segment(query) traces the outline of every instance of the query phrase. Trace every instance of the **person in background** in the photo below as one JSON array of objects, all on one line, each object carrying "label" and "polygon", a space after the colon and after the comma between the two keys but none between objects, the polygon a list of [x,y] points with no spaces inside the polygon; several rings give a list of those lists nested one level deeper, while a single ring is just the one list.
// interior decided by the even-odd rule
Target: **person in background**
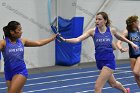
[{"label": "person in background", "polygon": [[[136,51],[135,50],[131,44],[128,44],[129,48],[130,49],[126,48],[123,48],[122,45],[122,41],[120,40],[117,41],[117,46],[119,50],[123,53],[123,52],[127,52],[129,49],[129,54],[131,69],[133,72],[135,78],[135,82],[136,81],[138,86],[140,87],[140,49]],[[126,19],[126,29],[122,32],[124,33],[122,33],[124,37],[128,38],[131,42],[135,43],[139,48],[140,46],[140,28],[139,23],[138,16],[134,15],[135,16],[131,16]]]},{"label": "person in background", "polygon": [[115,57],[113,51],[113,36],[111,35],[114,35],[117,39],[122,40],[128,43],[137,50],[138,48],[138,46],[134,44],[134,43],[130,41],[126,38],[117,33],[115,28],[113,28],[109,25],[111,24],[107,13],[103,12],[98,12],[96,16],[96,27],[94,28],[92,28],[87,31],[80,36],[76,38],[64,39],[66,38],[61,37],[62,40],[66,42],[73,43],[81,42],[82,41],[89,37],[92,37],[94,42],[95,48],[95,56],[97,68],[100,70],[100,74],[96,81],[94,89],[95,89],[95,93],[102,93],[102,90],[106,82],[107,82],[113,87],[118,89],[124,93],[130,93],[130,89],[128,88],[124,88],[122,84],[118,81],[117,82],[113,74],[113,73],[116,67]]},{"label": "person in background", "polygon": [[7,93],[22,93],[22,89],[24,85],[26,82],[28,75],[27,69],[24,60],[24,46],[27,47],[36,47],[45,45],[51,42],[52,41],[56,38],[56,34],[52,35],[50,38],[38,40],[37,41],[33,41],[23,38],[21,38],[22,34],[22,28],[19,22],[15,21],[10,21],[7,26],[3,27],[4,34],[5,38],[4,39],[0,41],[0,49],[3,55],[4,59],[4,71],[6,82],[8,88]]}]

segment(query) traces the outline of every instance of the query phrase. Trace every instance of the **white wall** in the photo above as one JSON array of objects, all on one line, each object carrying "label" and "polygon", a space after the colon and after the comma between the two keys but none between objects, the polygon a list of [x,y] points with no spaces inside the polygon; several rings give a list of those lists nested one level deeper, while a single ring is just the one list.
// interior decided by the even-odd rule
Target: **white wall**
[{"label": "white wall", "polygon": [[[47,1],[48,0],[0,0],[0,12],[1,10],[0,19],[0,25],[1,31],[0,38],[1,40],[3,35],[2,31],[2,28],[7,25],[9,21],[14,20],[18,21],[21,23],[23,30],[23,37],[26,38],[33,40],[36,40],[44,38],[48,38],[53,33],[50,33],[50,29],[48,20]],[[78,16],[84,16],[85,20],[84,21],[84,27],[88,26],[89,23],[92,18],[94,20],[95,13],[96,14],[103,3],[104,2],[108,0],[59,0],[58,3],[58,7],[59,7],[58,11],[59,15],[66,18],[70,18],[75,15]],[[128,16],[133,15],[140,15],[139,4],[140,6],[140,1],[120,0],[110,0],[110,1],[102,10],[108,13],[113,25],[114,26],[121,32],[125,27],[125,20]],[[54,48],[55,42],[51,42],[51,43],[42,47],[34,48],[25,48],[25,57],[26,63],[28,68],[40,67],[49,66],[53,66],[55,63],[55,50]],[[94,57],[94,48],[92,38],[90,38],[84,41],[83,42],[82,49],[81,62],[91,62],[95,60]],[[116,58],[119,59],[128,59],[128,53],[121,54],[119,51],[115,51]],[[52,11],[54,12],[52,16],[56,15],[56,10]],[[2,71],[3,69],[3,64],[1,70]],[[127,44],[123,45],[127,47]],[[54,6],[56,5],[54,2]],[[55,0],[52,1],[55,2]]]},{"label": "white wall", "polygon": [[78,0],[57,0],[57,4],[58,2],[57,6],[58,10],[57,8],[58,12],[57,15],[67,19],[70,19],[76,15],[76,8],[77,7],[73,6],[73,2],[74,3]]},{"label": "white wall", "polygon": [[[0,39],[2,39],[3,33],[2,28],[7,25],[9,21],[15,20],[20,22],[22,26],[23,30],[23,37],[32,40],[36,40],[44,38],[47,38],[51,36],[52,34],[49,29],[48,15],[47,6],[47,0],[0,0],[0,12],[1,10],[0,19],[0,26],[1,30]],[[51,66],[55,64],[55,56],[54,51],[55,53],[54,46],[54,42],[51,42],[51,43],[42,47],[30,48],[25,48],[25,61],[27,65],[28,68],[40,67],[47,66]],[[2,68],[1,68],[3,71],[3,65]],[[3,64],[3,62],[1,63]]]},{"label": "white wall", "polygon": [[[125,24],[125,20],[126,20],[128,16],[135,15],[140,15],[140,8],[139,10],[140,1],[138,0],[107,0],[77,0],[77,5],[78,7],[76,9],[76,16],[84,16],[85,18],[84,26],[86,27],[88,24],[89,26],[87,28],[93,27],[95,21],[94,17],[96,13],[101,7],[102,9],[100,10],[107,12],[112,22],[112,25],[117,28],[119,32],[123,32],[121,31],[124,30],[126,25]],[[86,62],[93,61],[95,60],[94,55],[94,48],[92,38],[90,38],[83,41],[82,52],[82,58],[81,62]],[[128,59],[128,53],[119,53],[121,52],[117,50],[115,51],[114,52],[116,56],[116,59]],[[103,2],[107,2],[108,1],[104,8],[102,6]],[[91,21],[92,17],[93,17],[92,25],[89,25],[90,24],[89,21]],[[124,43],[123,47],[127,47],[127,45],[128,44]],[[84,30],[86,31],[88,29]],[[116,41],[116,40],[117,39],[113,40]]]}]

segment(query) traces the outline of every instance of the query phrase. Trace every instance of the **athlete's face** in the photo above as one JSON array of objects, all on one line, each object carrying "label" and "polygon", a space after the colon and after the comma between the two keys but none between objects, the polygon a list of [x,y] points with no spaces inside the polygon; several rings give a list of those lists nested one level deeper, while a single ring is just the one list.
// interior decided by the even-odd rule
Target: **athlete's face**
[{"label": "athlete's face", "polygon": [[12,32],[12,36],[15,38],[20,38],[22,34],[22,29],[21,25],[18,25],[15,31]]},{"label": "athlete's face", "polygon": [[96,16],[96,26],[101,27],[105,25],[106,25],[106,20],[104,20],[103,16],[100,14]]},{"label": "athlete's face", "polygon": [[139,24],[139,23],[138,19],[136,22],[133,22],[133,26],[134,28],[138,28]]}]

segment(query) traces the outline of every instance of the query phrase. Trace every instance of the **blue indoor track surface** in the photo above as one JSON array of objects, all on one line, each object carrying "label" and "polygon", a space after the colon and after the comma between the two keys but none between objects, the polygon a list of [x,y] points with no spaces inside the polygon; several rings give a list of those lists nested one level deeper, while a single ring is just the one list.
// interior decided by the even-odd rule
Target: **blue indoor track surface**
[{"label": "blue indoor track surface", "polygon": [[[26,83],[23,90],[23,93],[94,93],[94,85],[97,78],[99,74],[99,72],[96,67],[90,67],[88,68],[78,68],[69,70],[65,70],[50,72],[44,72],[36,74],[30,74]],[[117,69],[116,70],[114,73],[115,78],[123,84],[125,88],[129,87],[131,89],[131,93],[140,93],[140,89],[137,85],[134,79],[134,77],[130,68],[130,64],[126,63],[125,64],[121,64],[117,65]],[[114,88],[110,87],[108,83],[107,82],[103,89],[103,93],[122,93],[122,92]],[[6,93],[6,88],[7,90],[6,84],[4,78],[0,78],[0,93]]]}]

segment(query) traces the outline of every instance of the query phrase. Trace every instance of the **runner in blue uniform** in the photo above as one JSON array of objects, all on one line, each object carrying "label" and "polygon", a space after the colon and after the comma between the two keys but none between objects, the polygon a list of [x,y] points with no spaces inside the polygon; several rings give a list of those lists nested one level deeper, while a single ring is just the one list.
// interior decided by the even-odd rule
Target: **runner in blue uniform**
[{"label": "runner in blue uniform", "polygon": [[113,39],[112,35],[113,35],[118,39],[122,40],[128,43],[134,47],[135,49],[139,49],[137,48],[139,47],[132,42],[127,39],[128,38],[123,37],[117,33],[115,28],[110,27],[110,21],[107,14],[104,12],[99,12],[96,16],[96,27],[92,29],[90,29],[80,36],[76,38],[66,39],[65,40],[62,36],[61,39],[66,42],[75,43],[80,42],[91,36],[93,39],[95,46],[95,56],[97,67],[100,71],[100,74],[96,81],[95,88],[94,86],[95,92],[96,93],[102,93],[102,89],[106,82],[107,82],[113,87],[118,89],[124,93],[130,93],[130,89],[128,88],[124,88],[120,82],[116,81],[116,79],[114,77],[113,73],[116,67],[115,58],[114,54],[113,53]]},{"label": "runner in blue uniform", "polygon": [[[123,32],[124,37],[128,38],[128,39],[140,47],[140,28],[138,18],[138,16],[131,16],[127,18],[126,23],[127,27],[126,28]],[[129,48],[129,55],[131,67],[131,71],[132,70],[136,81],[139,87],[140,87],[140,49],[137,51],[134,50],[130,44],[128,44]],[[122,48],[122,41],[119,40],[117,43],[117,46],[121,52],[127,52],[128,50],[128,48]]]},{"label": "runner in blue uniform", "polygon": [[4,59],[4,72],[7,85],[8,89],[7,93],[22,93],[22,89],[27,79],[28,75],[28,74],[24,60],[24,46],[28,47],[32,47],[41,46],[47,44],[52,41],[56,38],[56,35],[54,35],[51,37],[50,38],[36,41],[31,41],[27,39],[23,38],[21,38],[22,32],[22,28],[19,22],[13,21],[12,21],[8,23],[8,25],[3,28],[5,39],[0,41],[0,49],[2,52]]}]

